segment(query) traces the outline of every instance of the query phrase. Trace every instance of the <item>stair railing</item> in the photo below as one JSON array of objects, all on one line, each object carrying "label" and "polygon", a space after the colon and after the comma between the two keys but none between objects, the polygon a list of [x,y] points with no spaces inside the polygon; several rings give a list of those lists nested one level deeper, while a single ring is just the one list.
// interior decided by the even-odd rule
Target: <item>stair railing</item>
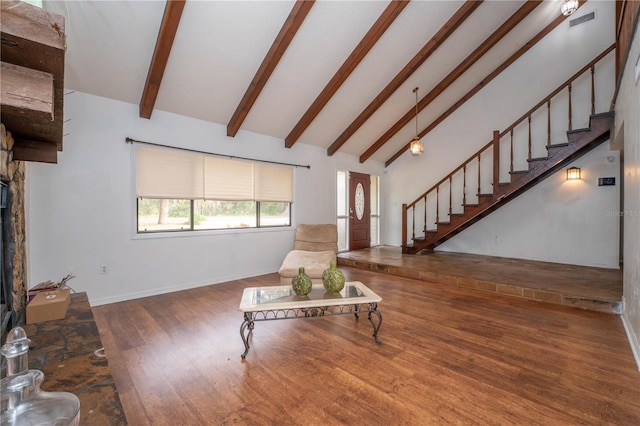
[{"label": "stair railing", "polygon": [[[568,120],[567,131],[572,131],[573,112],[572,107],[572,83],[590,69],[591,75],[591,115],[595,114],[595,65],[616,48],[614,43],[600,54],[518,119],[511,125],[501,132],[494,130],[492,140],[477,151],[456,168],[410,203],[402,205],[402,246],[407,247],[408,230],[407,225],[409,213],[411,214],[411,239],[416,241],[416,207],[423,204],[423,237],[426,238],[429,231],[428,226],[428,217],[429,197],[435,198],[435,224],[440,223],[440,192],[448,189],[448,212],[450,216],[453,212],[453,199],[452,195],[454,191],[453,180],[458,174],[462,172],[462,206],[467,205],[467,170],[475,168],[477,163],[477,190],[476,195],[477,199],[484,195],[492,195],[492,203],[498,202],[497,196],[500,180],[500,141],[504,136],[509,135],[509,172],[514,173],[514,129],[526,120],[528,125],[527,148],[527,159],[532,160],[531,118],[542,106],[547,105],[547,132],[546,145],[551,146],[551,99],[566,89],[568,93]],[[482,194],[483,183],[481,170],[482,158],[490,154],[492,171],[490,175],[493,180],[490,184],[493,190],[491,194]]]}]

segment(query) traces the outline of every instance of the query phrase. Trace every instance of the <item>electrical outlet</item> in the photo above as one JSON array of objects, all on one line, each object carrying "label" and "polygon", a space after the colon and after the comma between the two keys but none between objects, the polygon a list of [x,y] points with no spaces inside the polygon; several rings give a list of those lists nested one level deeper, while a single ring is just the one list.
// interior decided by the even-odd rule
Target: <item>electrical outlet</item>
[{"label": "electrical outlet", "polygon": [[104,264],[100,266],[100,273],[103,274],[107,274],[108,272],[108,265]]}]

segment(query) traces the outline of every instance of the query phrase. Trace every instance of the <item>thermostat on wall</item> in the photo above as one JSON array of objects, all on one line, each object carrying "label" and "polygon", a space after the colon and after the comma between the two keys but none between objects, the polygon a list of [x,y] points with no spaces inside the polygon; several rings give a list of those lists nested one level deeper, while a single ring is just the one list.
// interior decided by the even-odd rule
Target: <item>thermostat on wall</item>
[{"label": "thermostat on wall", "polygon": [[598,181],[598,186],[614,186],[615,184],[615,177],[605,177],[603,178],[599,178]]}]

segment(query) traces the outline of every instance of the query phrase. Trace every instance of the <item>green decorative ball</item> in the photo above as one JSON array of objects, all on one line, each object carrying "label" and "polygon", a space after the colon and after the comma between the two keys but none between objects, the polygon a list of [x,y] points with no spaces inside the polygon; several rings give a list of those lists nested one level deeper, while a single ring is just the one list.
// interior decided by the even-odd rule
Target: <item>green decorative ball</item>
[{"label": "green decorative ball", "polygon": [[326,269],[323,273],[322,278],[324,288],[330,293],[338,293],[344,288],[345,282],[345,278],[343,273],[337,267],[337,263],[334,259],[330,264],[330,267]]},{"label": "green decorative ball", "polygon": [[292,278],[292,287],[294,291],[297,295],[302,296],[309,294],[312,288],[312,283],[311,279],[305,272],[304,267],[299,267],[299,273]]}]

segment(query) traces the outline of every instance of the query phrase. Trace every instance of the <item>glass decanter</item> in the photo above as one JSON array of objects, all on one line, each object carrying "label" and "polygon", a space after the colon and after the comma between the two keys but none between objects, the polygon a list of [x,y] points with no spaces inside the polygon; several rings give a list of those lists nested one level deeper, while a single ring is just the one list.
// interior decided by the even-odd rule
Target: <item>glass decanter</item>
[{"label": "glass decanter", "polygon": [[39,370],[28,370],[28,359],[29,341],[24,330],[20,327],[16,327],[9,332],[6,342],[0,349],[0,354],[6,358],[7,372],[6,377],[1,380],[1,401],[0,424],[5,425],[36,426],[56,426],[79,425],[80,413],[80,401],[74,394],[66,392],[48,392],[40,390],[40,386],[44,379],[44,373]]}]

